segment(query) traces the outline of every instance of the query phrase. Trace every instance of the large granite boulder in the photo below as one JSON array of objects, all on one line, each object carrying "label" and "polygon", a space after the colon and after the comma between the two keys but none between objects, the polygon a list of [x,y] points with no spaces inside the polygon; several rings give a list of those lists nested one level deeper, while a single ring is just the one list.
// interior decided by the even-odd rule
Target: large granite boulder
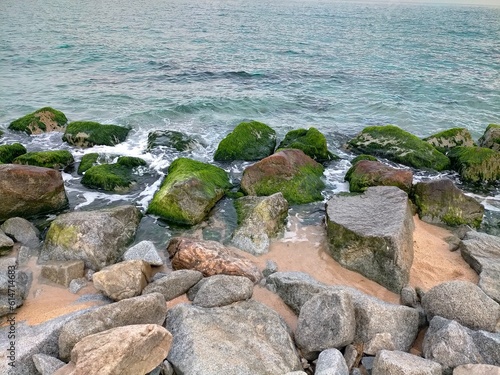
[{"label": "large granite boulder", "polygon": [[417,356],[412,354],[399,351],[392,351],[382,350],[377,353],[372,371],[372,375],[442,375],[442,367],[439,363],[426,359]]},{"label": "large granite boulder", "polygon": [[251,300],[222,307],[206,308],[185,304],[178,305],[169,310],[165,327],[172,333],[174,339],[168,359],[177,374],[192,375],[200,374],[209,375],[234,374],[235,370],[239,375],[253,375],[257,374],[282,375],[288,372],[302,369],[289,329],[286,324],[278,314],[269,308],[258,302]]},{"label": "large granite boulder", "polygon": [[298,129],[288,132],[285,137],[278,146],[278,150],[285,149],[300,149],[307,155],[319,162],[324,162],[337,159],[339,158],[328,150],[327,142],[325,136],[320,131],[313,127],[307,129]]},{"label": "large granite boulder", "polygon": [[241,123],[220,142],[214,155],[214,160],[221,161],[248,160],[247,161],[259,160],[272,154],[276,146],[276,134],[274,130],[265,124],[255,121]]},{"label": "large granite boulder", "polygon": [[32,278],[32,272],[25,269],[19,269],[15,257],[4,257],[0,257],[0,317],[14,313],[16,308],[22,305],[25,299],[28,295]]},{"label": "large granite boulder", "polygon": [[446,130],[442,131],[425,138],[423,140],[429,143],[433,146],[439,151],[446,154],[446,152],[455,147],[464,146],[468,147],[475,146],[474,142],[470,133],[468,129],[464,128],[453,128]]},{"label": "large granite boulder", "polygon": [[130,128],[114,125],[104,125],[96,122],[84,121],[79,121],[75,122],[71,122],[66,128],[62,140],[68,143],[75,146],[84,148],[91,147],[95,145],[102,145],[113,146],[124,141],[129,133]]},{"label": "large granite boulder", "polygon": [[160,216],[164,219],[177,223],[184,224],[193,225],[202,221],[219,200],[224,196],[225,192],[231,186],[227,172],[222,169],[212,165],[185,158],[179,158],[174,161],[168,169],[168,174],[163,181],[161,187],[155,194],[148,207],[148,213]]},{"label": "large granite boulder", "polygon": [[246,168],[243,172],[241,183],[241,188],[245,194],[250,195],[265,196],[281,192],[286,200],[291,204],[299,204],[308,203],[322,199],[322,191],[325,185],[321,178],[323,174],[323,166],[312,159],[301,150],[291,149],[288,149],[278,152]]},{"label": "large granite boulder", "polygon": [[491,182],[500,179],[500,152],[488,148],[480,147],[470,147],[462,146],[451,149],[448,155],[452,164],[452,168],[459,173],[460,177],[465,181],[474,183],[479,182]]},{"label": "large granite boulder", "polygon": [[12,163],[14,159],[24,154],[26,154],[27,151],[25,147],[19,143],[12,143],[14,144],[10,144],[0,145],[0,164],[5,164]]},{"label": "large granite boulder", "polygon": [[152,282],[144,288],[142,294],[157,293],[161,293],[167,302],[185,293],[202,279],[203,276],[201,272],[194,270],[182,269],[180,270],[174,271]]},{"label": "large granite boulder", "polygon": [[247,300],[252,297],[254,285],[248,278],[241,276],[215,275],[210,277],[202,279],[196,286],[196,293],[193,299],[193,304],[202,307],[218,307],[228,305],[235,302]]},{"label": "large granite boulder", "polygon": [[19,156],[14,159],[12,163],[16,164],[29,165],[42,167],[56,169],[58,170],[63,169],[73,164],[74,160],[73,155],[69,151],[65,150],[52,150],[48,151],[29,152]]},{"label": "large granite boulder", "polygon": [[272,238],[278,237],[283,232],[285,220],[288,214],[288,203],[280,192],[267,197],[245,196],[234,201],[238,220],[238,226],[234,232],[232,239],[232,243],[240,249],[255,255],[260,255],[268,252],[270,244]]},{"label": "large granite boulder", "polygon": [[156,130],[148,134],[148,142],[147,149],[150,150],[156,147],[166,147],[174,149],[181,152],[194,150],[202,145],[202,141],[194,137],[181,132],[170,130]]},{"label": "large granite boulder", "polygon": [[0,165],[0,222],[12,217],[19,217],[28,218],[38,215],[56,212],[66,208],[68,205],[68,199],[65,192],[64,183],[60,172],[55,170],[41,167],[8,164]]},{"label": "large granite boulder", "polygon": [[473,198],[466,195],[459,189],[455,185],[450,179],[440,179],[436,180],[426,181],[415,184],[413,192],[413,198],[418,210],[420,219],[427,222],[437,224],[445,224],[450,226],[469,225],[473,227],[479,227],[482,221],[484,212],[484,207]]},{"label": "large granite boulder", "polygon": [[124,205],[113,208],[90,211],[80,211],[59,215],[51,224],[47,233],[45,242],[40,255],[40,260],[84,260],[86,268],[97,271],[116,262],[120,259],[128,244],[132,242],[141,219],[141,213],[134,205]]},{"label": "large granite boulder", "polygon": [[262,274],[256,265],[250,261],[238,255],[229,248],[216,241],[212,241],[200,240],[183,237],[176,237],[171,239],[167,248],[173,268],[176,270],[183,269],[191,269],[199,271],[206,277],[221,274],[237,276],[244,276],[256,283],[262,278]]},{"label": "large granite boulder", "polygon": [[496,151],[500,151],[500,125],[496,124],[489,124],[486,129],[483,135],[478,139],[479,146],[488,148],[492,149]]},{"label": "large granite boulder", "polygon": [[413,260],[413,232],[414,226],[412,214],[407,194],[396,187],[379,186],[368,188],[364,194],[355,196],[341,195],[334,196],[327,204],[327,230],[329,245],[329,251],[333,258],[343,266],[357,272],[397,293],[408,283],[410,270]]},{"label": "large granite boulder", "polygon": [[384,126],[369,126],[362,130],[362,132],[348,142],[347,147],[351,150],[360,153],[368,154],[384,158],[419,169],[433,169],[440,171],[448,168],[450,164],[449,159],[430,144],[394,125],[388,125]]},{"label": "large granite boulder", "polygon": [[413,173],[408,169],[399,169],[389,166],[378,161],[365,160],[361,160],[351,167],[346,174],[345,180],[349,182],[349,188],[351,192],[364,192],[368,187],[375,186],[395,186],[401,189],[407,193],[409,193],[412,187]]},{"label": "large granite boulder", "polygon": [[21,131],[31,135],[32,134],[37,134],[54,131],[62,131],[66,125],[68,120],[62,112],[49,107],[44,107],[22,117],[10,123],[9,129],[17,131]]}]

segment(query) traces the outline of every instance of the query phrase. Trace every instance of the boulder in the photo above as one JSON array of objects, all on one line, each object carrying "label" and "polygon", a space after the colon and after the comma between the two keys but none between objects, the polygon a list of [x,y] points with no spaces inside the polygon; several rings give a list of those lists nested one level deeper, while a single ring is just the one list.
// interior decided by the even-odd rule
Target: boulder
[{"label": "boulder", "polygon": [[56,169],[64,169],[74,163],[74,159],[72,155],[69,151],[65,150],[53,150],[49,151],[29,152],[15,158],[12,163],[16,164],[29,165],[42,167]]},{"label": "boulder", "polygon": [[140,295],[151,277],[151,266],[147,263],[141,260],[130,260],[108,266],[93,274],[93,283],[95,288],[114,301],[118,301]]},{"label": "boulder", "polygon": [[173,237],[169,243],[167,250],[169,254],[172,266],[175,270],[184,269],[193,269],[199,271],[206,277],[221,274],[236,276],[244,276],[250,279],[252,282],[257,283],[262,277],[261,273],[257,266],[252,262],[236,254],[235,252],[216,241],[212,241],[198,240],[185,237]]},{"label": "boulder", "polygon": [[324,162],[332,160],[339,159],[339,157],[328,151],[327,142],[325,136],[320,131],[313,127],[306,129],[298,129],[288,132],[285,137],[278,146],[278,150],[285,149],[300,149],[307,155],[319,162]]},{"label": "boulder", "polygon": [[41,375],[53,375],[55,371],[64,366],[66,364],[55,357],[44,354],[34,354],[32,358],[35,366],[38,371]]},{"label": "boulder", "polygon": [[388,125],[384,126],[371,126],[367,127],[355,137],[348,142],[347,148],[355,152],[368,154],[388,159],[418,169],[434,169],[438,171],[444,170],[448,168],[450,164],[449,159],[428,143],[394,125]]},{"label": "boulder", "polygon": [[396,187],[381,186],[368,188],[364,194],[355,196],[339,195],[333,197],[327,204],[327,230],[329,245],[329,251],[333,258],[343,266],[349,269],[360,273],[368,278],[377,282],[395,293],[399,293],[402,288],[408,284],[410,270],[413,260],[413,234],[414,224],[410,205],[406,193]]},{"label": "boulder", "polygon": [[164,179],[160,188],[155,194],[151,202],[148,207],[148,213],[157,215],[169,221],[182,224],[194,225],[202,221],[217,202],[224,196],[225,192],[231,186],[227,172],[215,166],[208,164],[185,158],[179,158],[174,161],[168,169],[168,174]]},{"label": "boulder", "polygon": [[82,156],[80,163],[78,167],[77,173],[81,175],[87,171],[89,169],[96,164],[99,158],[99,154],[97,153],[89,153]]},{"label": "boulder", "polygon": [[242,276],[215,275],[202,280],[198,283],[197,292],[193,300],[193,304],[198,306],[207,308],[212,307],[217,307],[229,305],[235,302],[251,299],[253,292],[254,283],[247,278]]},{"label": "boulder", "polygon": [[300,150],[292,149],[287,149],[276,153],[246,168],[243,172],[241,183],[241,188],[245,194],[250,195],[265,196],[281,192],[286,200],[291,204],[299,204],[308,203],[322,199],[322,191],[325,185],[321,178],[323,174],[323,166],[312,159]]},{"label": "boulder", "polygon": [[74,294],[76,294],[82,289],[88,285],[88,282],[86,278],[84,277],[80,278],[77,278],[70,281],[69,287],[69,291]]},{"label": "boulder", "polygon": [[376,355],[372,372],[372,375],[442,375],[442,367],[439,363],[407,353],[399,351],[393,351],[381,350]]},{"label": "boulder", "polygon": [[50,261],[41,265],[41,276],[58,284],[68,287],[71,281],[75,279],[83,277],[84,273],[84,262],[81,260],[74,260],[70,261]]},{"label": "boulder", "polygon": [[21,306],[28,295],[29,290],[32,279],[32,272],[28,270],[19,270],[15,257],[0,257],[0,317],[13,313],[17,307]]},{"label": "boulder", "polygon": [[95,308],[85,313],[66,323],[62,328],[60,333],[58,342],[59,348],[59,357],[63,360],[69,360],[71,351],[76,344],[84,338],[90,335],[108,330],[113,328],[138,324],[157,324],[162,325],[166,317],[167,309],[164,297],[158,293],[148,294],[148,295],[131,298],[107,305]]},{"label": "boulder", "polygon": [[395,186],[408,193],[409,193],[412,187],[413,173],[408,169],[399,169],[389,166],[378,161],[365,160],[361,160],[351,167],[346,174],[345,180],[349,182],[349,188],[351,192],[362,192],[371,186]]},{"label": "boulder", "polygon": [[349,370],[346,363],[344,358],[339,350],[335,349],[327,349],[320,353],[316,364],[315,375],[349,375]]},{"label": "boulder", "polygon": [[38,248],[40,245],[40,239],[39,241],[40,232],[34,225],[25,219],[19,217],[15,217],[7,220],[0,226],[0,229],[6,234],[11,237],[17,242],[25,246],[32,248]]},{"label": "boulder", "polygon": [[103,164],[91,166],[85,173],[80,182],[85,186],[91,189],[97,189],[122,193],[127,192],[131,189],[136,181],[130,168],[115,163],[113,164]]},{"label": "boulder", "polygon": [[0,165],[0,222],[12,217],[20,217],[29,218],[38,215],[56,212],[66,208],[68,205],[68,199],[65,192],[64,183],[60,172],[55,170],[41,167],[8,164]]},{"label": "boulder", "polygon": [[2,256],[11,252],[13,248],[15,242],[2,231],[0,229],[0,256]]},{"label": "boulder", "polygon": [[469,225],[473,227],[479,227],[482,221],[484,212],[484,207],[473,198],[466,195],[459,189],[455,185],[450,179],[440,179],[436,180],[426,181],[415,184],[413,192],[413,198],[418,210],[418,213],[421,220],[435,224],[445,224],[451,226]]},{"label": "boulder", "polygon": [[12,143],[14,144],[10,144],[0,145],[0,164],[3,164],[12,163],[14,159],[24,154],[26,154],[27,151],[25,147],[19,143]]},{"label": "boulder", "polygon": [[265,124],[255,121],[241,123],[220,142],[214,155],[214,160],[221,161],[248,160],[247,161],[259,160],[272,154],[276,146],[276,132],[271,128]]},{"label": "boulder", "polygon": [[240,198],[234,201],[238,219],[238,226],[235,231],[232,238],[232,243],[237,247],[254,255],[260,255],[268,252],[271,239],[277,237],[283,232],[285,220],[288,214],[288,203],[280,192],[267,197],[262,197],[248,196]]},{"label": "boulder", "polygon": [[466,365],[461,365],[456,367],[453,372],[453,375],[500,375],[500,367],[496,366],[480,364],[468,364]]},{"label": "boulder", "polygon": [[51,224],[47,233],[45,242],[40,255],[40,260],[81,260],[85,261],[85,267],[97,271],[108,265],[114,264],[122,255],[127,245],[133,240],[141,218],[141,212],[133,205],[124,205],[113,208],[90,211],[80,211],[59,215]]},{"label": "boulder", "polygon": [[422,298],[422,305],[427,315],[429,321],[436,315],[447,319],[454,320],[467,327],[478,330],[495,331],[498,323],[500,322],[500,305],[489,297],[476,285],[470,282],[457,280],[442,283],[430,289]]},{"label": "boulder", "polygon": [[94,146],[95,145],[102,145],[113,146],[124,141],[129,133],[130,128],[128,128],[116,125],[104,125],[96,122],[84,121],[78,121],[67,124],[62,140],[74,146],[85,148]]},{"label": "boulder", "polygon": [[463,258],[479,275],[479,286],[487,295],[498,303],[500,303],[500,238],[484,233],[469,231],[465,235],[459,247]]},{"label": "boulder", "polygon": [[17,131],[21,131],[31,135],[32,134],[37,134],[54,131],[62,131],[66,125],[68,120],[62,112],[49,107],[44,107],[34,112],[24,116],[10,123],[9,129]]},{"label": "boulder", "polygon": [[468,147],[462,146],[451,149],[448,155],[452,164],[452,168],[459,173],[460,177],[466,182],[470,182],[474,183],[479,182],[491,182],[500,179],[500,152],[488,148],[478,147]]},{"label": "boulder", "polygon": [[423,140],[427,142],[436,148],[436,149],[444,154],[451,149],[455,147],[463,146],[470,147],[475,146],[475,144],[470,133],[468,129],[464,128],[453,128],[446,130],[442,131],[425,138]]},{"label": "boulder", "polygon": [[183,269],[182,270],[174,271],[156,280],[145,287],[142,293],[144,294],[155,293],[161,293],[167,302],[185,293],[193,286],[201,280],[203,276],[201,272],[195,270]]},{"label": "boulder", "polygon": [[262,304],[253,300],[238,302],[225,307],[205,308],[187,304],[177,305],[170,309],[167,316],[166,328],[172,333],[174,339],[168,359],[177,374],[192,375],[199,374],[210,375],[233,374],[237,371],[238,375],[253,375],[257,374],[282,375],[288,372],[302,369],[289,329],[281,317],[274,311]]},{"label": "boulder", "polygon": [[194,137],[177,131],[169,130],[156,130],[148,134],[148,140],[147,149],[150,150],[156,147],[166,147],[174,149],[181,152],[194,150],[202,145],[202,142]]},{"label": "boulder", "polygon": [[131,247],[124,253],[123,258],[125,260],[142,260],[151,265],[152,266],[163,266],[163,261],[159,255],[157,250],[153,242],[149,241],[142,241]]},{"label": "boulder", "polygon": [[492,149],[496,151],[500,151],[500,125],[496,124],[489,124],[486,129],[483,135],[478,139],[479,146]]}]

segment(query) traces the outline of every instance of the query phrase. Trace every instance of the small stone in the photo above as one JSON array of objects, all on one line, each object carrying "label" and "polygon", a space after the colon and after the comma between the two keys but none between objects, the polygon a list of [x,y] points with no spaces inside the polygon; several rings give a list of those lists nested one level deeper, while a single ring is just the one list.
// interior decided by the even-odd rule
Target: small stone
[{"label": "small stone", "polygon": [[377,355],[374,360],[372,375],[443,375],[442,366],[439,364],[430,360],[419,357],[405,352],[381,350]]},{"label": "small stone", "polygon": [[71,280],[71,281],[69,285],[69,289],[71,293],[76,294],[82,289],[88,285],[88,282],[86,278],[82,277],[82,278],[75,279]]},{"label": "small stone", "polygon": [[419,301],[418,296],[416,291],[414,287],[407,286],[402,289],[401,292],[400,296],[401,300],[401,304],[406,306],[415,308],[419,305]]},{"label": "small stone", "polygon": [[343,356],[339,350],[335,349],[328,349],[321,352],[317,361],[315,372],[315,375],[349,375],[349,370]]},{"label": "small stone", "polygon": [[63,286],[68,287],[72,279],[83,277],[84,273],[84,262],[80,260],[73,260],[71,261],[50,261],[46,263],[42,264],[41,271],[41,276]]},{"label": "small stone", "polygon": [[276,262],[272,260],[267,260],[265,269],[263,271],[263,276],[266,277],[267,277],[272,274],[277,272],[278,270],[278,266]]},{"label": "small stone", "polygon": [[41,354],[33,354],[32,358],[36,368],[41,375],[52,375],[58,369],[64,366],[65,364],[64,362],[52,356]]},{"label": "small stone", "polygon": [[347,345],[344,351],[344,358],[346,362],[346,364],[349,370],[351,370],[356,364],[357,366],[359,352],[358,351],[355,345],[349,344],[351,345]]},{"label": "small stone", "polygon": [[125,260],[142,260],[148,263],[152,266],[163,266],[163,261],[159,255],[157,250],[153,242],[149,241],[142,241],[130,248],[124,253],[123,258]]},{"label": "small stone", "polygon": [[366,370],[370,371],[372,370],[374,365],[375,357],[371,356],[364,356],[361,361],[362,365],[364,366]]},{"label": "small stone", "polygon": [[85,277],[88,281],[92,281],[93,280],[93,276],[95,272],[95,271],[91,269],[87,269],[87,271],[85,273]]}]

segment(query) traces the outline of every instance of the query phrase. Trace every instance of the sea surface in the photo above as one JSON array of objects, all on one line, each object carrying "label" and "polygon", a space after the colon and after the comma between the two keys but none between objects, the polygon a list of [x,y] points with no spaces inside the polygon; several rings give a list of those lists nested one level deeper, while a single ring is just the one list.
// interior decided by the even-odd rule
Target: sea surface
[{"label": "sea surface", "polygon": [[[83,188],[75,171],[64,174],[72,209],[90,209],[129,201],[145,209],[172,160],[182,155],[210,163],[217,143],[241,121],[251,119],[265,122],[276,130],[280,139],[291,129],[314,126],[326,135],[331,150],[344,158],[327,166],[325,200],[335,192],[348,190],[343,178],[353,156],[342,149],[344,142],[368,125],[394,124],[421,137],[452,127],[467,127],[477,140],[489,123],[500,123],[500,7],[374,2],[230,0],[85,0],[1,0],[0,5],[0,129],[5,129],[11,121],[46,105],[64,111],[70,120],[88,120],[130,126],[132,130],[126,142],[116,146],[77,150],[61,142],[61,133],[31,136],[6,132],[0,143],[21,142],[31,151],[46,149],[70,149],[78,162],[87,151],[109,154],[110,161],[118,155],[141,156],[150,163],[148,184],[129,194],[110,194]],[[146,152],[148,132],[160,129],[178,130],[204,139],[205,146],[183,154],[167,149]],[[464,186],[466,190],[487,206],[489,214],[500,211],[500,191],[494,186],[480,189]],[[321,204],[291,209],[304,222],[317,220],[322,214]],[[144,238],[157,232],[154,225],[161,225],[171,235],[173,228],[149,216],[143,229]],[[230,172],[235,184],[247,162],[220,165]],[[231,203],[223,200],[215,210],[223,219],[231,209]],[[218,237],[216,219],[201,229]],[[425,172],[416,174],[416,179],[433,178],[440,175]],[[457,175],[446,174],[460,183]]]}]

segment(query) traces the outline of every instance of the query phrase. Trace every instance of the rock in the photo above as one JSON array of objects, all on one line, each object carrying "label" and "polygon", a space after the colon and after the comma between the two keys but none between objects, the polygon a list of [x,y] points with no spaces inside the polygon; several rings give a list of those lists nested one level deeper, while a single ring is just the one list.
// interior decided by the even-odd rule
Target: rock
[{"label": "rock", "polygon": [[416,308],[419,306],[419,298],[416,291],[414,287],[407,286],[402,289],[400,294],[401,304],[405,306]]},{"label": "rock", "polygon": [[10,253],[12,250],[14,245],[14,241],[4,233],[4,232],[0,230],[0,256]]},{"label": "rock", "polygon": [[220,142],[214,155],[214,160],[221,161],[248,160],[247,161],[259,160],[272,154],[276,146],[276,132],[271,128],[265,124],[255,121],[241,123]]},{"label": "rock", "polygon": [[223,169],[208,164],[185,158],[179,158],[174,161],[168,169],[168,173],[161,185],[160,189],[156,192],[151,202],[148,207],[148,213],[157,215],[167,220],[178,223],[183,224],[193,225],[202,221],[214,206],[224,195],[226,190],[231,187],[228,175]]},{"label": "rock", "polygon": [[384,164],[378,161],[365,160],[361,160],[351,167],[346,174],[345,180],[349,182],[349,188],[351,192],[362,192],[371,186],[395,186],[408,193],[409,193],[412,187],[413,173],[408,169],[398,169]]},{"label": "rock", "polygon": [[414,227],[412,214],[407,195],[401,190],[395,187],[380,186],[368,188],[364,194],[357,196],[336,195],[327,204],[327,230],[329,245],[329,252],[335,260],[348,269],[358,272],[370,279],[375,281],[394,292],[399,293],[402,288],[408,284],[410,270],[413,260],[413,231]]},{"label": "rock", "polygon": [[298,129],[288,132],[285,137],[278,146],[278,150],[285,149],[300,149],[307,155],[319,162],[324,162],[339,159],[339,157],[328,151],[327,142],[325,136],[315,128],[312,127],[308,129]]},{"label": "rock", "polygon": [[359,347],[359,344],[357,348],[357,346],[350,344],[345,347],[344,354],[344,359],[349,370],[349,371],[353,369],[353,367],[357,366],[358,365],[362,355],[362,352],[358,351]]},{"label": "rock", "polygon": [[498,303],[500,303],[500,238],[484,233],[469,231],[465,235],[459,247],[463,258],[480,276],[479,286],[487,295]]},{"label": "rock", "polygon": [[105,267],[93,275],[93,283],[95,288],[113,300],[118,301],[140,295],[151,277],[151,266],[147,263],[141,260],[130,260]]},{"label": "rock", "polygon": [[67,123],[67,118],[63,113],[50,107],[45,107],[18,119],[10,123],[9,129],[17,131],[21,131],[31,135],[32,134],[37,134],[54,131],[62,131]]},{"label": "rock", "polygon": [[294,371],[290,372],[288,372],[284,375],[307,375],[307,373],[303,371]]},{"label": "rock", "polygon": [[291,149],[287,149],[276,153],[246,168],[243,172],[241,183],[241,188],[245,194],[249,195],[266,196],[281,192],[286,200],[291,204],[300,204],[313,202],[322,199],[321,193],[325,185],[321,178],[323,174],[323,166],[304,154],[301,150]]},{"label": "rock", "polygon": [[426,359],[407,353],[399,351],[393,351],[381,350],[376,354],[372,375],[442,375],[442,366],[439,364],[430,360]]},{"label": "rock", "polygon": [[88,285],[88,282],[86,278],[84,277],[80,278],[79,278],[71,280],[71,281],[69,285],[69,289],[71,293],[76,294],[82,289]]},{"label": "rock", "polygon": [[68,287],[70,284],[71,280],[83,277],[84,273],[84,262],[80,260],[76,260],[72,261],[50,261],[41,265],[41,276],[58,284]]},{"label": "rock", "polygon": [[301,351],[303,356],[309,359],[315,358],[318,353],[330,348],[342,348],[352,343],[354,339],[356,329],[355,312],[351,297],[348,292],[341,290],[332,291],[331,290],[317,294],[307,301],[302,307],[299,314],[295,336],[296,345]]},{"label": "rock", "polygon": [[80,182],[85,186],[92,189],[99,189],[107,191],[124,192],[128,192],[132,187],[136,181],[130,168],[115,163],[113,164],[103,164],[91,166],[85,173]]},{"label": "rock", "polygon": [[102,145],[113,146],[124,141],[129,133],[130,128],[114,125],[104,125],[96,122],[84,121],[70,122],[66,128],[62,140],[74,146],[85,148],[94,146],[95,145]]},{"label": "rock", "polygon": [[167,130],[156,130],[148,134],[148,142],[147,149],[150,150],[154,148],[159,146],[171,148],[181,152],[194,150],[202,145],[202,142],[194,137],[177,131]]},{"label": "rock", "polygon": [[276,262],[272,260],[266,260],[266,264],[265,268],[262,272],[264,277],[266,277],[266,278],[272,274],[277,272],[278,270],[278,266]]},{"label": "rock", "polygon": [[123,256],[123,260],[142,260],[151,265],[152,266],[163,266],[163,261],[159,255],[157,250],[153,242],[145,240],[138,243],[126,251]]},{"label": "rock", "polygon": [[485,294],[479,287],[472,283],[467,281],[460,281],[456,280],[442,283],[430,289],[424,296],[422,300],[422,305],[426,312],[429,321],[436,315],[455,321],[469,328],[478,330],[495,331],[500,319],[500,305]]},{"label": "rock", "polygon": [[452,128],[432,135],[423,139],[425,141],[429,143],[436,148],[436,149],[444,154],[451,149],[455,147],[461,146],[465,146],[470,147],[475,145],[471,135],[468,129],[464,128]]},{"label": "rock", "polygon": [[238,375],[253,375],[257,374],[282,375],[288,372],[302,369],[289,329],[280,316],[274,311],[260,303],[253,300],[238,302],[225,307],[206,308],[185,304],[179,304],[170,309],[167,316],[166,328],[172,333],[174,340],[168,359],[173,366],[177,374],[192,375],[198,374],[211,375],[234,374],[236,368]]},{"label": "rock", "polygon": [[99,154],[97,153],[89,153],[84,155],[83,155],[78,168],[77,173],[81,175],[87,171],[89,169],[96,164],[99,158]]},{"label": "rock", "polygon": [[199,282],[198,290],[193,300],[193,304],[198,306],[207,308],[212,307],[218,307],[228,305],[236,302],[251,299],[253,292],[254,283],[247,278],[242,276],[215,275],[204,279]]},{"label": "rock", "polygon": [[500,152],[488,148],[476,147],[467,147],[463,146],[452,149],[448,154],[452,164],[452,168],[459,173],[462,180],[466,182],[491,182],[500,178]]},{"label": "rock", "polygon": [[41,260],[83,260],[86,267],[97,271],[108,265],[113,264],[121,257],[127,245],[133,240],[141,218],[141,213],[135,206],[126,205],[113,208],[90,211],[80,211],[59,215],[51,224],[47,233],[45,242],[40,255]]},{"label": "rock", "polygon": [[468,364],[464,365],[458,366],[453,370],[453,375],[500,375],[500,367],[490,365],[478,364]]},{"label": "rock", "polygon": [[11,237],[17,242],[23,245],[27,246],[31,248],[37,248],[40,246],[40,242],[39,237],[40,233],[38,229],[31,223],[25,219],[19,217],[15,217],[7,220],[0,226],[0,229],[6,234]]},{"label": "rock", "polygon": [[75,345],[85,337],[97,333],[105,331],[112,328],[137,324],[157,324],[162,325],[166,317],[167,309],[164,297],[158,293],[148,294],[148,295],[131,298],[107,305],[98,307],[87,312],[64,324],[61,330],[58,343],[59,347],[59,357],[63,360],[69,360],[71,351]]},{"label": "rock", "polygon": [[32,279],[32,272],[28,270],[19,270],[15,257],[0,257],[0,317],[13,313],[14,313],[16,308],[22,305],[28,293]]},{"label": "rock", "polygon": [[496,124],[489,124],[486,129],[483,135],[478,139],[479,146],[492,149],[496,151],[500,151],[500,125]]},{"label": "rock", "polygon": [[389,159],[395,162],[410,166],[419,169],[434,169],[438,171],[444,170],[448,168],[450,164],[449,159],[428,143],[409,133],[396,126],[390,125],[384,126],[371,126],[367,127],[355,137],[348,142],[347,147],[351,150],[360,153],[368,154]]},{"label": "rock", "polygon": [[48,168],[57,169],[57,170],[66,168],[74,163],[74,159],[72,155],[69,151],[65,150],[53,150],[49,151],[29,152],[17,157],[13,161],[14,164],[30,165],[35,166]]},{"label": "rock", "polygon": [[44,354],[34,354],[32,358],[34,364],[36,368],[41,375],[53,375],[55,371],[64,366],[66,364],[55,357]]},{"label": "rock", "polygon": [[339,350],[335,349],[328,349],[321,352],[318,359],[314,375],[349,375],[349,370],[343,356]]},{"label": "rock", "polygon": [[236,276],[245,276],[256,284],[262,277],[261,272],[254,263],[238,255],[230,249],[215,241],[208,241],[192,239],[185,237],[175,237],[170,240],[167,250],[170,256],[172,266],[175,270],[184,269],[193,269],[199,271],[206,277],[221,274]]},{"label": "rock", "polygon": [[161,293],[167,302],[185,293],[193,286],[201,280],[203,276],[201,272],[194,270],[187,270],[183,269],[183,270],[174,271],[167,275],[151,283],[145,287],[142,293],[144,294],[155,293]]},{"label": "rock", "polygon": [[282,194],[279,192],[267,197],[262,197],[248,196],[240,198],[234,201],[238,217],[239,224],[232,237],[232,243],[237,247],[254,255],[260,255],[268,252],[271,239],[277,237],[283,232],[285,220],[288,214],[288,202],[284,199]]},{"label": "rock", "polygon": [[52,169],[30,166],[8,164],[0,165],[0,195],[2,198],[0,201],[0,222],[12,217],[20,217],[29,218],[38,215],[56,212],[68,207],[68,200],[65,192],[63,179],[60,172]]},{"label": "rock", "polygon": [[25,147],[19,143],[14,143],[12,144],[8,144],[0,145],[0,164],[3,164],[12,163],[14,159],[26,153],[27,151]]},{"label": "rock", "polygon": [[418,209],[419,218],[426,222],[436,224],[445,224],[451,226],[468,225],[478,228],[482,222],[484,211],[484,207],[473,198],[466,195],[459,189],[455,185],[450,179],[441,179],[422,182],[418,182],[414,187],[413,194],[414,201]]}]

